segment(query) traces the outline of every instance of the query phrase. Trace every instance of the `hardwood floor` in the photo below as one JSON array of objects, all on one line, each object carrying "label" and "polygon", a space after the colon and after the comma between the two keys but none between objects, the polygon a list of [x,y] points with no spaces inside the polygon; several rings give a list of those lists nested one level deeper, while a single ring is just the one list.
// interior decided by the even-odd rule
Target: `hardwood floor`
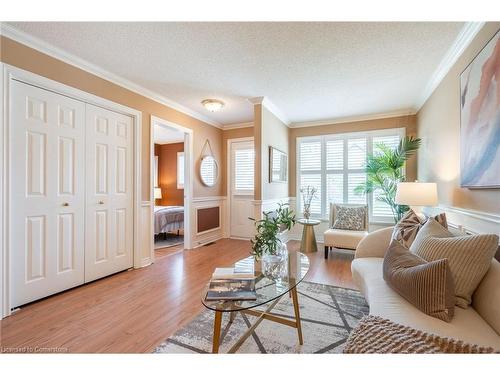
[{"label": "hardwood floor", "polygon": [[[202,291],[215,267],[229,266],[250,253],[249,241],[223,239],[212,245],[192,250],[179,251],[157,257],[155,264],[145,268],[123,272],[59,294],[26,306],[11,316],[1,321],[0,346],[3,351],[22,348],[42,348],[46,351],[99,353],[104,352],[120,353],[125,352],[150,352],[160,343],[192,319],[203,310],[200,300]],[[306,280],[351,288],[355,288],[351,277],[349,256],[332,253],[330,259],[324,261],[322,250],[309,255],[311,266]],[[292,240],[288,245],[293,249],[298,249],[299,243]]]}]

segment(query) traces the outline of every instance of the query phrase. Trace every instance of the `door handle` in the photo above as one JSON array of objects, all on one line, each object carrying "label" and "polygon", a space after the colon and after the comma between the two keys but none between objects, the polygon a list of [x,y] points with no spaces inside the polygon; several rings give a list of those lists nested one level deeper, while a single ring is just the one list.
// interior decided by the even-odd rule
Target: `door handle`
[{"label": "door handle", "polygon": [[63,202],[65,203],[61,203],[63,204],[61,205],[66,207],[70,205],[69,204],[68,202]]},{"label": "door handle", "polygon": [[102,200],[98,202],[98,204],[103,205],[104,204],[104,200],[103,202]]}]

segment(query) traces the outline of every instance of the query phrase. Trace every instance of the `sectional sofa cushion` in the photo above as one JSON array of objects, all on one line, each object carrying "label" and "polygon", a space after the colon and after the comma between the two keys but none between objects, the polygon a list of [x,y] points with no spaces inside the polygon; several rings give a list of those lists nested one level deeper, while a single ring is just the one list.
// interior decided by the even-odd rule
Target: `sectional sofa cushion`
[{"label": "sectional sofa cushion", "polygon": [[421,311],[429,315],[447,322],[451,321],[454,313],[455,297],[455,293],[453,280],[447,259],[442,259],[428,262],[413,254],[396,240],[392,240],[384,259],[383,266],[383,278],[392,288]]},{"label": "sectional sofa cushion", "polygon": [[429,262],[444,259],[448,259],[448,263],[452,273],[455,286],[456,305],[463,308],[467,308],[471,303],[472,295],[490,267],[492,258],[497,250],[499,238],[494,234],[489,234],[458,236],[453,236],[450,231],[445,232],[441,229],[438,229],[439,224],[433,220],[429,220],[423,227],[415,239],[410,251]]}]

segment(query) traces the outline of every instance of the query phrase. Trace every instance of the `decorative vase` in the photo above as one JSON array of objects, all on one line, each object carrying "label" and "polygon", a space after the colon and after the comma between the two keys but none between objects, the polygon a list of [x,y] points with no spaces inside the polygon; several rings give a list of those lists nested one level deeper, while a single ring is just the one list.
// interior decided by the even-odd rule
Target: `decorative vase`
[{"label": "decorative vase", "polygon": [[285,244],[282,243],[278,248],[275,254],[266,253],[262,255],[261,262],[262,272],[264,276],[272,280],[277,280],[281,278],[286,275],[287,271],[287,264],[288,252]]},{"label": "decorative vase", "polygon": [[304,207],[303,211],[303,215],[306,220],[309,220],[310,216],[310,204],[305,204]]}]

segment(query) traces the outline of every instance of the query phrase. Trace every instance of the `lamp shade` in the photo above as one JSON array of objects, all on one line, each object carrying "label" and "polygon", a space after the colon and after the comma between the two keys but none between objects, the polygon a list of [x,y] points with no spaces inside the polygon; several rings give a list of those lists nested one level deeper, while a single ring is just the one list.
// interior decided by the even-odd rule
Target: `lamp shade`
[{"label": "lamp shade", "polygon": [[161,188],[157,187],[155,188],[154,189],[154,199],[162,199],[162,193]]},{"label": "lamp shade", "polygon": [[437,191],[437,187],[436,183],[405,182],[402,182],[397,184],[397,190],[395,199],[395,203],[397,204],[413,206],[436,206],[438,203]]}]

